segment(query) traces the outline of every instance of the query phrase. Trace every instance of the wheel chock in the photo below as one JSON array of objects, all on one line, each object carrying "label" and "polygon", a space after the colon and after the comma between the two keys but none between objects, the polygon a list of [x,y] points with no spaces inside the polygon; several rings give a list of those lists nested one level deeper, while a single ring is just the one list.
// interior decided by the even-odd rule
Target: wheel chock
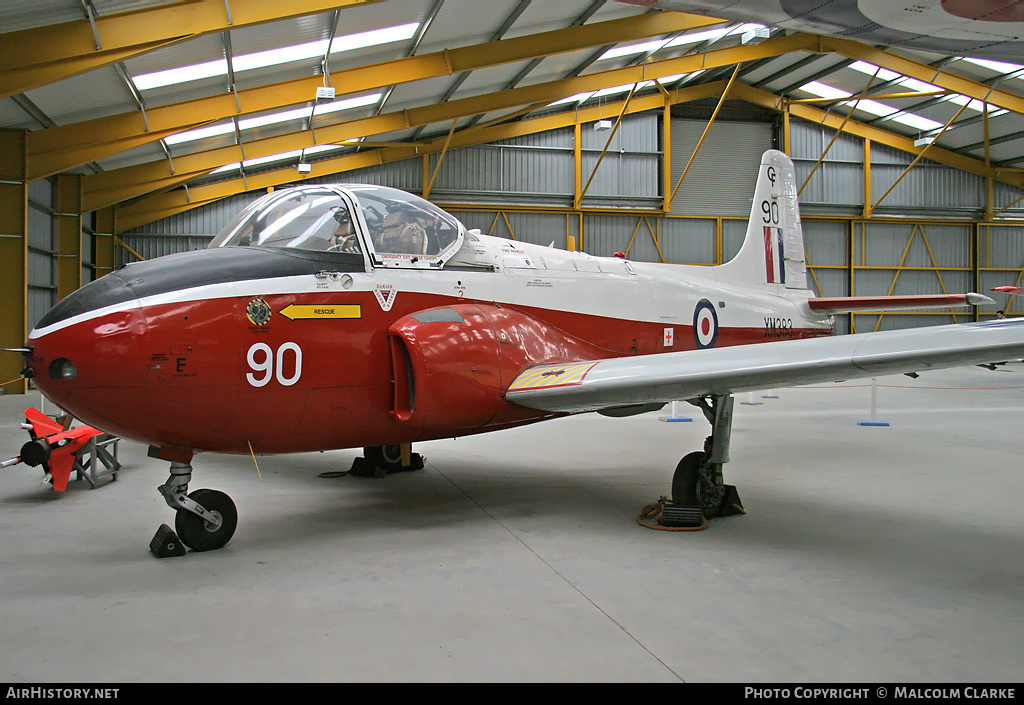
[{"label": "wheel chock", "polygon": [[348,474],[360,477],[373,477],[379,479],[384,477],[389,473],[419,470],[423,468],[424,464],[422,455],[418,453],[411,453],[410,458],[410,465],[394,469],[389,469],[378,466],[374,461],[361,456],[353,459],[353,462]]},{"label": "wheel chock", "polygon": [[186,548],[173,530],[166,524],[162,524],[157,531],[150,543],[150,551],[158,558],[162,558],[176,556],[182,556],[186,554]]},{"label": "wheel chock", "polygon": [[746,514],[735,486],[729,485],[724,485],[725,492],[718,516],[722,517],[740,514]]},{"label": "wheel chock", "polygon": [[693,528],[705,526],[706,522],[699,506],[674,505],[670,502],[666,502],[662,508],[662,515],[660,525],[668,527],[691,527]]}]

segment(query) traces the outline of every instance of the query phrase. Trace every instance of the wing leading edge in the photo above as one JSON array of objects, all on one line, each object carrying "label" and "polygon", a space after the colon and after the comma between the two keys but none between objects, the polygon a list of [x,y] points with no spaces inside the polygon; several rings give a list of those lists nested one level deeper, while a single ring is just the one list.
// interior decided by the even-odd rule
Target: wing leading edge
[{"label": "wing leading edge", "polygon": [[586,361],[587,369],[580,374],[579,363],[535,366],[524,371],[513,381],[505,395],[508,400],[525,407],[546,411],[573,413],[622,406],[687,399],[712,394],[730,394],[774,388],[984,363],[1024,357],[1024,318],[766,343],[730,347]]}]

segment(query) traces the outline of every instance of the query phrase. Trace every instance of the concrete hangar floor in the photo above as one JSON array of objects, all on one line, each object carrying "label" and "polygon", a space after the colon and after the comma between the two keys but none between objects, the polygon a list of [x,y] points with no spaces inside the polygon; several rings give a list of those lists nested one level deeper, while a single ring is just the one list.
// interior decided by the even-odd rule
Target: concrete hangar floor
[{"label": "concrete hangar floor", "polygon": [[[700,446],[709,428],[704,422],[664,423],[654,414],[614,420],[591,414],[494,434],[417,445],[428,461],[424,470],[373,478],[321,478],[320,473],[347,469],[358,450],[261,458],[261,481],[249,457],[198,456],[192,486],[226,490],[239,506],[239,529],[225,549],[157,560],[147,549],[154,531],[174,518],[156,490],[168,470],[136,444],[122,442],[120,478],[91,490],[79,480],[62,495],[40,485],[41,470],[20,465],[0,472],[0,616],[0,682],[315,681],[922,681],[1018,681],[1024,644],[1024,432],[1024,364],[1011,363],[993,372],[974,367],[880,379],[878,419],[891,422],[888,428],[858,426],[869,414],[869,389],[859,383],[783,390],[757,407],[737,404],[728,481],[736,484],[749,514],[716,520],[705,532],[656,532],[634,523],[640,509],[668,492],[672,468],[682,455]],[[0,397],[0,444],[5,458],[16,454],[28,435],[18,427],[24,408],[40,401],[34,394]]]}]

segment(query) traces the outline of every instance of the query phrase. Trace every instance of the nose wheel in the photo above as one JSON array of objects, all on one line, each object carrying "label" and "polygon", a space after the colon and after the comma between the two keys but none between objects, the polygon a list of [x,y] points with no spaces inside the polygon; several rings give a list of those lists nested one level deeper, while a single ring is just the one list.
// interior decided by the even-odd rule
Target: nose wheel
[{"label": "nose wheel", "polygon": [[233,535],[237,524],[237,510],[229,496],[220,491],[208,489],[200,489],[189,494],[188,498],[204,509],[209,518],[194,513],[187,509],[177,509],[175,520],[175,528],[181,541],[194,551],[206,551],[218,549],[226,545]]},{"label": "nose wheel", "polygon": [[[187,495],[192,467],[183,463],[172,463],[170,476],[165,484],[158,488],[168,505],[176,511],[175,528],[181,543],[196,552],[220,549],[232,538],[237,524],[237,509],[229,496],[222,492],[210,489],[199,489]],[[159,557],[182,554],[182,552],[164,551],[153,546],[164,547],[173,542],[169,528],[163,525],[151,545],[151,550]]]}]

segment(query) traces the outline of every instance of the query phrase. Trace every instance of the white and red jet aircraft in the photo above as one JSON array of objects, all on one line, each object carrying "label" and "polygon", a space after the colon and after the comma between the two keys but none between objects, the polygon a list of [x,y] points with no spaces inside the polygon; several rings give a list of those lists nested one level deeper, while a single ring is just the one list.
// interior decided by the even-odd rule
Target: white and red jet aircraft
[{"label": "white and red jet aircraft", "polygon": [[425,200],[395,189],[358,185],[313,185],[275,191],[255,201],[235,217],[207,249],[127,265],[68,296],[43,317],[27,339],[27,373],[51,401],[91,426],[149,445],[151,456],[171,461],[170,479],[159,489],[175,513],[181,539],[196,551],[220,548],[232,537],[237,517],[231,498],[213,489],[187,493],[194,452],[270,454],[361,447],[378,466],[399,465],[404,443],[492,431],[588,410],[621,416],[658,408],[669,400],[689,400],[702,407],[713,428],[704,449],[682,458],[672,482],[674,501],[716,516],[725,494],[721,467],[728,459],[733,393],[1024,357],[1024,319],[831,337],[831,313],[863,308],[992,303],[977,295],[817,299],[807,288],[804,249],[792,162],[781,152],[768,150],[761,161],[745,242],[734,260],[720,266],[655,264],[600,257],[481,235]]}]

